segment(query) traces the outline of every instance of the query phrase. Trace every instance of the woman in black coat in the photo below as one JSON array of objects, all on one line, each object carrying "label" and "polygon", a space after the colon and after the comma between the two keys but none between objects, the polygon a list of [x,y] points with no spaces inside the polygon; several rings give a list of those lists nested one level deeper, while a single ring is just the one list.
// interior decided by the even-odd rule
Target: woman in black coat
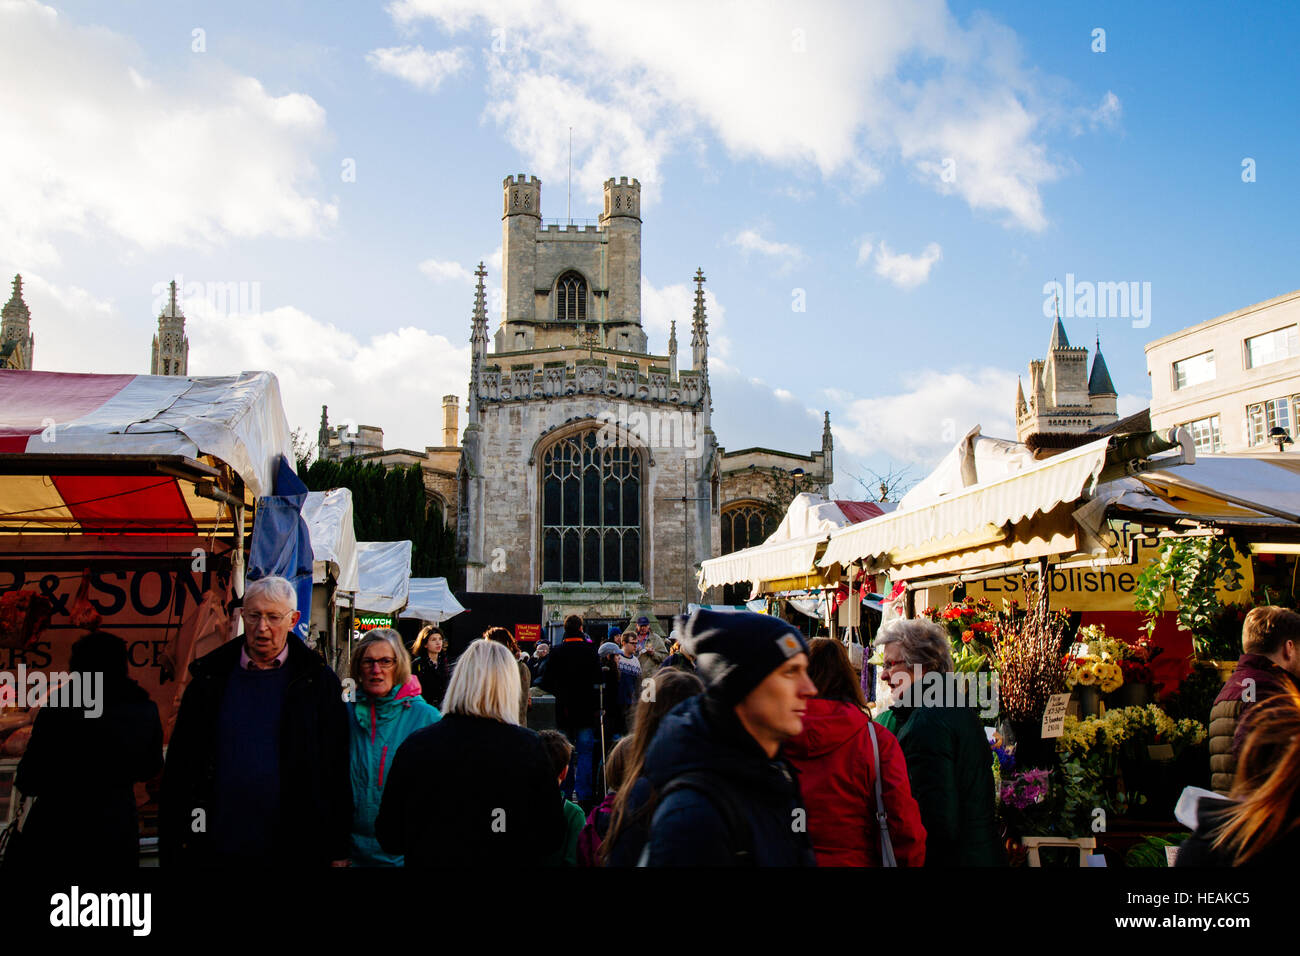
[{"label": "woman in black coat", "polygon": [[25,797],[35,797],[21,834],[6,865],[133,867],[138,866],[139,835],[134,783],[152,778],[162,769],[162,729],[156,704],[129,675],[126,643],[109,632],[98,631],[85,636],[73,646],[69,668],[84,689],[77,707],[44,705],[38,714],[31,738],[16,774],[15,785]]},{"label": "woman in black coat", "polygon": [[518,663],[503,645],[482,639],[473,641],[458,660],[444,702],[442,721],[411,734],[400,746],[392,762],[375,824],[375,835],[386,853],[403,855],[407,867],[539,866],[563,841],[566,827],[559,787],[544,746],[536,733],[518,726],[520,683]]},{"label": "woman in black coat", "polygon": [[420,682],[422,698],[434,707],[440,708],[449,683],[451,667],[446,650],[443,635],[435,625],[427,625],[420,632],[411,650],[412,660],[412,672]]}]

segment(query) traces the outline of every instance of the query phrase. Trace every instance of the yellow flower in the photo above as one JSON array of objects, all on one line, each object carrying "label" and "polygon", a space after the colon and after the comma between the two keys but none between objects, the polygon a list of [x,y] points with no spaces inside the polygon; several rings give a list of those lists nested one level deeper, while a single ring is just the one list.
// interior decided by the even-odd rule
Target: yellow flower
[{"label": "yellow flower", "polygon": [[1076,676],[1077,683],[1086,686],[1090,686],[1097,683],[1096,665],[1091,663],[1087,663],[1077,667]]}]

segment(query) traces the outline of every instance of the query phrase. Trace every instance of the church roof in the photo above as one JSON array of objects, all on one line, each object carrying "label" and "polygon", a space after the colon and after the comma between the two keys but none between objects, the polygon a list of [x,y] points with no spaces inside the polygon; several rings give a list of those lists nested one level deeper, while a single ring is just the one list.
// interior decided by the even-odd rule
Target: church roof
[{"label": "church roof", "polygon": [[1055,320],[1049,345],[1049,350],[1060,348],[1067,348],[1071,347],[1062,322],[1058,314]]},{"label": "church roof", "polygon": [[1113,395],[1117,394],[1098,344],[1097,350],[1092,367],[1089,379],[1088,390],[1090,395]]}]

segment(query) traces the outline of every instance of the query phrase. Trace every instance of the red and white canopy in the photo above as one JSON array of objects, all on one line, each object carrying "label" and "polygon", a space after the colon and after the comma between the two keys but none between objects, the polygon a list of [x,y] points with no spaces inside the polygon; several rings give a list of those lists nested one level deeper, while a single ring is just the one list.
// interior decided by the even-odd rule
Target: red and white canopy
[{"label": "red and white canopy", "polygon": [[0,524],[7,530],[90,532],[140,529],[203,530],[229,519],[229,507],[196,493],[195,482],[209,480],[220,487],[227,467],[243,481],[248,498],[270,494],[280,455],[292,456],[290,435],[275,376],[264,371],[225,377],[106,375],[0,370]]}]

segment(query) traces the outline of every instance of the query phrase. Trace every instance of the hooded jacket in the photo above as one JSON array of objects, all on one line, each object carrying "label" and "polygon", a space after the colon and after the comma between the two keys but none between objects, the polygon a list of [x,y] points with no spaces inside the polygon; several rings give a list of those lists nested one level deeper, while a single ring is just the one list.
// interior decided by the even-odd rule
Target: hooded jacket
[{"label": "hooded jacket", "polygon": [[[279,728],[267,728],[280,736],[280,809],[275,845],[265,848],[268,857],[283,865],[321,864],[349,858],[352,800],[348,777],[348,714],[339,680],[320,656],[293,635],[288,636],[287,678]],[[224,848],[216,845],[208,831],[194,829],[197,810],[212,820],[217,786],[218,728],[225,689],[238,664],[244,639],[236,637],[190,665],[192,679],[185,692],[166,756],[159,810],[161,863],[208,865],[222,862]]]},{"label": "hooded jacket", "polygon": [[926,833],[926,866],[1005,866],[1005,854],[998,834],[990,747],[977,711],[968,707],[925,706],[913,707],[896,706],[892,709],[897,720],[896,736],[905,757],[912,794],[917,802]]},{"label": "hooded jacket", "polygon": [[1244,680],[1254,681],[1254,702],[1258,703],[1279,692],[1289,678],[1288,674],[1265,656],[1254,654],[1243,654],[1227,682],[1217,696],[1211,709],[1208,734],[1211,769],[1211,786],[1215,791],[1226,795],[1231,790],[1236,768],[1236,757],[1249,728],[1248,709],[1252,704],[1243,700]]},{"label": "hooded jacket", "polygon": [[[820,866],[881,866],[880,829],[876,814],[874,754],[868,729],[871,719],[851,703],[817,698],[808,701],[801,734],[784,744],[783,751],[799,773],[800,785],[808,812],[808,829]],[[916,801],[912,796],[902,751],[894,735],[878,724],[875,730],[880,749],[882,796],[889,825],[890,838],[899,867],[922,866],[925,860],[925,831]]]},{"label": "hooded jacket", "polygon": [[[807,833],[791,824],[803,814],[804,806],[794,768],[780,756],[772,760],[742,726],[733,711],[702,695],[685,700],[665,716],[648,750],[629,810],[634,812],[654,794],[661,793],[674,778],[690,773],[705,773],[718,788],[726,792],[749,830],[747,843],[757,866],[816,866],[816,859]],[[712,797],[694,788],[680,788],[660,801],[655,808],[645,843],[648,866],[734,866],[741,838],[729,832],[726,812],[716,805]],[[625,830],[611,859],[613,865],[637,864],[642,848],[634,830]]]},{"label": "hooded jacket", "polygon": [[376,699],[359,691],[352,707],[350,768],[354,810],[352,824],[352,862],[357,865],[399,866],[403,864],[402,856],[384,853],[374,834],[374,823],[382,797],[386,773],[401,743],[413,732],[437,722],[441,717],[440,712],[423,699],[419,680],[413,676],[401,687],[394,687],[383,697]]}]

